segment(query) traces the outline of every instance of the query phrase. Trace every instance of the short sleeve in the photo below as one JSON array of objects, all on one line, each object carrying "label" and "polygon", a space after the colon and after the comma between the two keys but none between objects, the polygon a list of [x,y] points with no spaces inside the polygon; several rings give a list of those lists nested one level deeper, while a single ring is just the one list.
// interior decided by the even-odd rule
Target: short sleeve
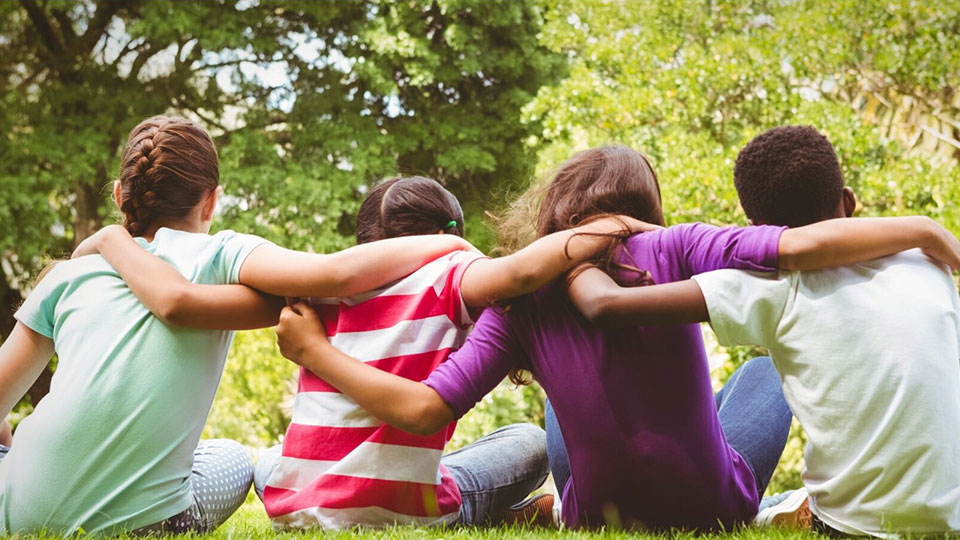
[{"label": "short sleeve", "polygon": [[471,309],[463,300],[461,289],[462,279],[467,269],[478,260],[489,258],[477,253],[463,251],[454,255],[452,271],[448,275],[445,287],[445,307],[447,312],[458,326],[465,328],[474,324],[482,309]]},{"label": "short sleeve", "polygon": [[497,385],[515,367],[519,367],[523,351],[509,320],[509,315],[494,309],[486,309],[479,318],[475,327],[463,347],[449,357],[447,361],[439,365],[423,382],[435,390],[446,404],[453,410],[455,418],[459,419]]},{"label": "short sleeve", "polygon": [[238,233],[231,231],[220,231],[216,236],[221,244],[217,260],[217,275],[222,277],[226,283],[234,284],[239,283],[239,276],[240,270],[245,260],[253,250],[262,245],[270,244],[270,242],[258,236]]},{"label": "short sleeve", "polygon": [[782,277],[775,273],[757,273],[734,270],[719,270],[692,277],[700,287],[708,308],[710,323],[718,338],[719,343],[724,346],[749,345],[769,346],[774,343],[779,325],[791,293],[795,289],[796,273]]},{"label": "short sleeve", "polygon": [[56,306],[68,284],[59,268],[55,268],[45,276],[27,298],[14,315],[15,319],[33,331],[51,339],[54,339],[55,313]]},{"label": "short sleeve", "polygon": [[786,228],[777,226],[717,227],[700,223],[676,225],[666,231],[662,242],[669,242],[674,245],[667,246],[668,251],[678,257],[678,265],[683,271],[685,279],[694,275],[721,269],[737,269],[764,272],[778,270],[778,253],[780,236]]}]

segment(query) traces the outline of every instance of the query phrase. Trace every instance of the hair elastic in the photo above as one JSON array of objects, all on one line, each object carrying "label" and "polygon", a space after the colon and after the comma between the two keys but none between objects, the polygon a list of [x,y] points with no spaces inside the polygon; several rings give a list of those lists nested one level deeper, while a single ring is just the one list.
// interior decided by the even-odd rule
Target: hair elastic
[{"label": "hair elastic", "polygon": [[458,224],[456,220],[452,220],[447,223],[446,228],[455,227],[457,227]]}]

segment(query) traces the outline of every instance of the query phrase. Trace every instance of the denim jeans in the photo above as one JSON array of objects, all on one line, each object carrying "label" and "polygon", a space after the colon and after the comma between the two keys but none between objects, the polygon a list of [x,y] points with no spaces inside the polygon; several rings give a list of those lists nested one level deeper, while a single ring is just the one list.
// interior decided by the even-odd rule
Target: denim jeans
[{"label": "denim jeans", "polygon": [[[462,502],[458,524],[485,524],[498,518],[504,510],[521,501],[530,493],[542,485],[550,472],[546,456],[546,441],[544,431],[538,427],[530,424],[514,424],[500,428],[457,451],[444,455],[441,460],[456,482],[461,494]],[[254,485],[257,495],[262,499],[264,486],[272,473],[279,464],[281,446],[275,446],[263,452],[257,464],[254,477]]]},{"label": "denim jeans", "polygon": [[[755,476],[759,496],[764,493],[782,454],[789,432],[792,415],[783,395],[780,379],[769,357],[757,357],[743,364],[731,376],[725,385],[715,396],[719,419],[728,443],[748,464]],[[561,493],[571,473],[562,435],[553,409],[548,400],[546,407],[546,429],[548,458],[555,482]]]}]

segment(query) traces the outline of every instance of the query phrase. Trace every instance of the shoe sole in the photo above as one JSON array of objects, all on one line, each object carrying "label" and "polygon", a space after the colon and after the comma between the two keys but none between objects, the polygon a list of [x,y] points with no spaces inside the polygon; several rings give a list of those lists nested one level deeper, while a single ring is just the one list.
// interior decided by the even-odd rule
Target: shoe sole
[{"label": "shoe sole", "polygon": [[781,503],[769,508],[764,509],[756,518],[756,523],[761,526],[770,526],[795,529],[812,529],[812,513],[809,507],[808,493],[801,489],[792,494]]},{"label": "shoe sole", "polygon": [[554,512],[553,513],[554,501],[554,496],[551,494],[542,494],[522,502],[505,511],[503,515],[503,522],[508,524],[525,525],[539,527],[555,527]]}]

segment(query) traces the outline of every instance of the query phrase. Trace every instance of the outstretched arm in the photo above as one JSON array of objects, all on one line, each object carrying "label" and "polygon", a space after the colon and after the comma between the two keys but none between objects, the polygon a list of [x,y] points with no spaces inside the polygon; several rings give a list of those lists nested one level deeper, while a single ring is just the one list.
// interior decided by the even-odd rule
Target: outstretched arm
[{"label": "outstretched arm", "polygon": [[23,397],[45,368],[54,354],[54,346],[53,341],[18,322],[9,336],[0,347],[0,418],[6,418],[20,399]]},{"label": "outstretched arm", "polygon": [[707,305],[698,284],[693,279],[651,286],[621,287],[613,279],[600,269],[590,266],[578,274],[569,285],[568,290],[571,301],[586,319],[595,324],[606,327],[619,327],[645,325],[685,324],[708,321]]},{"label": "outstretched arm", "polygon": [[267,244],[257,248],[247,257],[240,271],[239,282],[268,293],[288,297],[316,297],[351,296],[378,288],[410,274],[425,264],[453,251],[475,250],[467,241],[454,235],[437,234],[394,238],[358,245],[333,254],[315,254],[290,250]]},{"label": "outstretched arm", "polygon": [[410,380],[376,368],[344,354],[330,344],[318,317],[311,307],[303,303],[283,309],[277,331],[279,348],[285,357],[306,368],[332,385],[355,401],[377,419],[410,433],[425,435],[435,433],[454,420],[454,413],[433,389],[423,383]]},{"label": "outstretched arm", "polygon": [[779,268],[787,270],[805,270],[844,266],[895,254],[908,249],[921,248],[925,254],[960,271],[960,243],[955,236],[930,218],[919,216],[902,217],[862,218],[838,218],[786,230],[781,235],[779,245]]},{"label": "outstretched arm", "polygon": [[610,243],[610,234],[642,232],[660,228],[625,216],[614,216],[601,219],[576,228],[551,234],[537,240],[514,254],[500,258],[477,260],[464,272],[460,289],[464,302],[470,307],[484,307],[495,301],[520,296],[534,291],[558,278],[572,267],[595,256]]}]

